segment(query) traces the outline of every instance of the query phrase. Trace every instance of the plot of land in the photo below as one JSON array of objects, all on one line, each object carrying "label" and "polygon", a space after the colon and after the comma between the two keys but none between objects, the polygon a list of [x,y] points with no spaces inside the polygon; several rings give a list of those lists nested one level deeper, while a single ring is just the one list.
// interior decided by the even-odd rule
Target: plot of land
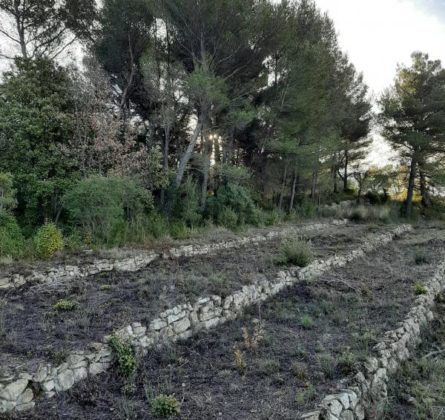
[{"label": "plot of land", "polygon": [[[16,416],[23,419],[54,418],[75,419],[150,418],[150,399],[159,394],[174,394],[181,404],[181,419],[293,419],[316,404],[319,397],[329,392],[339,379],[351,377],[364,358],[372,353],[372,347],[381,336],[405,317],[422,283],[431,277],[438,263],[444,256],[444,230],[422,227],[384,247],[342,268],[335,269],[311,283],[301,282],[262,305],[250,308],[242,318],[163,349],[151,351],[141,362],[136,376],[130,380],[123,380],[113,371],[82,383],[54,399],[40,402],[35,411]],[[42,307],[49,311],[55,300],[62,297],[76,300],[81,308],[87,307],[98,312],[83,329],[74,312],[53,315],[48,322],[44,338],[22,326],[32,318],[21,318],[10,331],[22,331],[13,346],[3,339],[0,349],[3,353],[22,359],[47,356],[52,350],[56,355],[75,344],[79,346],[104,334],[128,319],[145,321],[161,310],[185,299],[208,293],[228,292],[250,282],[256,275],[273,276],[278,269],[269,262],[279,247],[279,240],[255,247],[225,252],[218,255],[173,261],[160,261],[141,272],[124,276],[110,275],[84,280],[55,296],[55,291],[28,290],[5,297],[6,309],[18,305]],[[330,254],[354,248],[370,230],[366,225],[358,225],[319,234],[311,238],[317,256],[323,258]],[[33,316],[42,336],[45,318],[36,311]],[[20,312],[9,310],[3,312],[12,321]],[[209,276],[220,275],[223,280],[208,281]],[[111,290],[100,290],[103,284],[111,284]],[[25,348],[32,349],[32,353],[25,356]],[[158,300],[159,287],[163,290]]]}]

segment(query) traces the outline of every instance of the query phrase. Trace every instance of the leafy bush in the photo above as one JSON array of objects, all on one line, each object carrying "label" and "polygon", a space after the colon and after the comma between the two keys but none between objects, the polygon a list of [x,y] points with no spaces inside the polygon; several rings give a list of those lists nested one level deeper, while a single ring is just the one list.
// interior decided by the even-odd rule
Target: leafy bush
[{"label": "leafy bush", "polygon": [[58,311],[62,311],[66,312],[75,310],[77,306],[77,303],[69,300],[64,299],[60,299],[62,300],[57,301],[53,306],[54,309]]},{"label": "leafy bush", "polygon": [[39,228],[34,238],[34,242],[35,248],[37,255],[41,258],[49,258],[55,255],[59,251],[63,250],[64,246],[64,242],[62,232],[58,229],[56,225],[52,223],[48,223]]},{"label": "leafy bush", "polygon": [[301,240],[286,240],[282,245],[280,250],[280,254],[276,257],[274,261],[276,265],[289,265],[289,264],[301,267],[306,267],[313,259],[313,254],[309,243],[305,241]]},{"label": "leafy bush", "polygon": [[180,240],[189,238],[190,234],[189,230],[185,224],[181,222],[174,222],[170,225],[169,230],[170,236],[174,239]]},{"label": "leafy bush", "polygon": [[416,295],[424,295],[428,293],[428,289],[427,288],[424,284],[420,283],[416,283],[414,286],[414,290]]},{"label": "leafy bush", "polygon": [[112,350],[114,356],[114,360],[119,374],[126,378],[130,377],[135,371],[137,366],[137,362],[135,354],[133,349],[130,344],[125,342],[117,336],[112,336],[108,342]]},{"label": "leafy bush", "polygon": [[16,258],[22,256],[24,247],[24,239],[20,229],[14,217],[10,215],[0,211],[0,257],[9,257]]},{"label": "leafy bush", "polygon": [[81,229],[84,235],[102,243],[113,245],[122,240],[123,233],[127,227],[135,224],[143,218],[153,207],[153,197],[137,180],[126,177],[110,177],[94,176],[80,181],[69,191],[65,194],[63,202],[72,222]]},{"label": "leafy bush", "polygon": [[180,406],[177,400],[173,395],[168,395],[162,394],[152,400],[151,405],[152,411],[155,416],[161,418],[167,418],[175,416],[179,414],[180,410]]},{"label": "leafy bush", "polygon": [[13,178],[11,174],[4,173],[0,173],[0,211],[9,211],[15,208],[16,204],[16,193],[13,187]]},{"label": "leafy bush", "polygon": [[229,229],[234,230],[238,227],[238,215],[230,208],[224,208],[217,214],[217,218],[216,223],[221,226],[223,226]]},{"label": "leafy bush", "polygon": [[349,211],[346,216],[352,221],[359,222],[367,222],[372,221],[383,222],[385,223],[391,221],[391,208],[387,206],[367,206],[357,206],[350,210]]},{"label": "leafy bush", "polygon": [[[223,225],[231,228],[244,225],[244,224],[257,225],[261,222],[261,214],[254,201],[248,188],[237,184],[224,184],[217,189],[215,196],[209,199],[208,204],[208,210],[214,221]],[[236,224],[235,222],[236,215]]]}]

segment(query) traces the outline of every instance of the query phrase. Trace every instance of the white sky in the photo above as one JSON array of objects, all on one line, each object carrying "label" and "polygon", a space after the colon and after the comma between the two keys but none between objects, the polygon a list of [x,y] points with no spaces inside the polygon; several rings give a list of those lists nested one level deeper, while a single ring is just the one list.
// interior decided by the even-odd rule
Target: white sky
[{"label": "white sky", "polygon": [[365,80],[375,94],[379,94],[382,90],[390,85],[395,75],[397,63],[410,63],[410,56],[413,51],[420,51],[429,53],[432,59],[441,59],[445,63],[445,0],[315,0],[319,7],[327,12],[334,22],[339,36],[339,41],[343,50],[347,52],[351,60],[356,66],[358,70],[364,73]]},{"label": "white sky", "polygon": [[[323,10],[327,12],[334,22],[338,33],[340,46],[349,56],[351,61],[359,71],[363,72],[365,81],[369,86],[374,99],[378,98],[384,89],[390,86],[393,82],[398,64],[409,64],[411,52],[420,51],[428,53],[432,59],[441,59],[445,64],[445,0],[316,0],[317,5]],[[395,161],[395,154],[378,133],[373,133],[374,144],[365,163],[372,165],[383,166]]]}]

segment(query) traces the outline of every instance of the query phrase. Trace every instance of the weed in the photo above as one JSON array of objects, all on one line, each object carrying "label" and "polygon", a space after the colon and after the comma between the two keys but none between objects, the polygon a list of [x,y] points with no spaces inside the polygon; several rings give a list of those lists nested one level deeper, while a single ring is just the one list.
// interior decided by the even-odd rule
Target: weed
[{"label": "weed", "polygon": [[303,315],[300,320],[300,324],[304,330],[305,329],[308,330],[313,328],[315,324],[314,320],[308,315]]},{"label": "weed", "polygon": [[155,416],[161,418],[169,418],[178,415],[180,411],[180,405],[174,395],[169,395],[161,394],[152,400],[151,405],[152,411]]},{"label": "weed", "polygon": [[208,279],[209,284],[211,293],[223,297],[223,298],[229,295],[231,292],[230,286],[228,284],[227,279],[223,273],[212,273]]},{"label": "weed", "polygon": [[50,354],[51,361],[57,366],[58,366],[65,362],[67,358],[68,355],[67,352],[63,351],[52,351]]},{"label": "weed", "polygon": [[253,327],[250,333],[246,326],[242,328],[243,342],[245,350],[254,351],[258,350],[259,344],[264,340],[264,323],[257,319],[253,319]]},{"label": "weed", "polygon": [[57,301],[53,306],[54,309],[58,311],[69,312],[67,311],[72,311],[76,309],[78,305],[76,302],[64,299],[60,299],[62,300]]},{"label": "weed", "polygon": [[291,371],[293,375],[297,380],[302,381],[306,381],[308,378],[308,371],[306,365],[302,363],[298,362],[294,362],[291,366]]},{"label": "weed", "polygon": [[296,395],[295,399],[296,403],[300,405],[304,405],[311,401],[313,401],[317,395],[315,387],[311,384],[307,387],[307,388],[299,390]]},{"label": "weed", "polygon": [[122,376],[126,378],[130,377],[135,371],[137,366],[137,362],[133,348],[129,344],[125,342],[117,336],[112,336],[108,343],[112,350],[114,357],[115,363],[117,367],[118,373]]},{"label": "weed", "polygon": [[323,354],[319,356],[319,361],[321,369],[326,378],[330,379],[334,379],[335,378],[336,370],[337,366],[334,358],[329,354]]},{"label": "weed", "polygon": [[337,367],[343,375],[348,375],[354,372],[354,370],[356,362],[356,358],[353,353],[349,352],[344,352],[341,356],[338,361]]},{"label": "weed", "polygon": [[428,291],[427,287],[423,284],[418,282],[414,286],[414,290],[415,294],[419,296],[420,295],[424,295],[428,293]]},{"label": "weed", "polygon": [[299,239],[295,240],[288,240],[283,243],[281,247],[279,255],[273,260],[276,265],[294,265],[300,267],[305,267],[310,264],[313,259],[313,255],[309,242]]},{"label": "weed", "polygon": [[111,286],[108,284],[102,284],[104,285],[100,285],[100,290],[103,291],[107,291],[111,290]]},{"label": "weed", "polygon": [[268,359],[261,359],[258,363],[257,369],[258,373],[264,376],[269,376],[274,374],[280,371],[281,366],[279,362],[279,361]]},{"label": "weed", "polygon": [[238,348],[234,347],[234,363],[236,368],[240,374],[244,374],[246,370],[247,366],[244,352]]}]

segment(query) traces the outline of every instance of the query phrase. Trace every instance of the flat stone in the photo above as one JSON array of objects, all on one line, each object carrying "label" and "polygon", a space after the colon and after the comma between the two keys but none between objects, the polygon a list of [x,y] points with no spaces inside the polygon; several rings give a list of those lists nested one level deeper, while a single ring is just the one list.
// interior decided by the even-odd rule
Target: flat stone
[{"label": "flat stone", "polygon": [[173,324],[173,328],[175,332],[175,333],[180,334],[186,331],[190,328],[191,328],[191,323],[189,319],[187,318],[183,318],[182,320],[178,321]]},{"label": "flat stone", "polygon": [[20,379],[16,381],[7,385],[0,393],[0,398],[3,399],[11,401],[16,401],[19,397],[24,391],[27,387],[29,382],[27,379]]},{"label": "flat stone", "polygon": [[18,406],[19,405],[26,404],[30,402],[34,399],[34,395],[32,390],[29,388],[27,388],[20,396],[17,401]]},{"label": "flat stone", "polygon": [[65,391],[71,388],[74,384],[74,372],[68,369],[63,371],[58,374],[55,388],[57,392],[64,391]]},{"label": "flat stone", "polygon": [[340,416],[340,420],[354,420],[354,413],[350,410],[345,410]]},{"label": "flat stone", "polygon": [[319,420],[320,418],[320,412],[318,411],[314,411],[312,412],[311,412],[304,414],[301,416],[301,420]]}]

